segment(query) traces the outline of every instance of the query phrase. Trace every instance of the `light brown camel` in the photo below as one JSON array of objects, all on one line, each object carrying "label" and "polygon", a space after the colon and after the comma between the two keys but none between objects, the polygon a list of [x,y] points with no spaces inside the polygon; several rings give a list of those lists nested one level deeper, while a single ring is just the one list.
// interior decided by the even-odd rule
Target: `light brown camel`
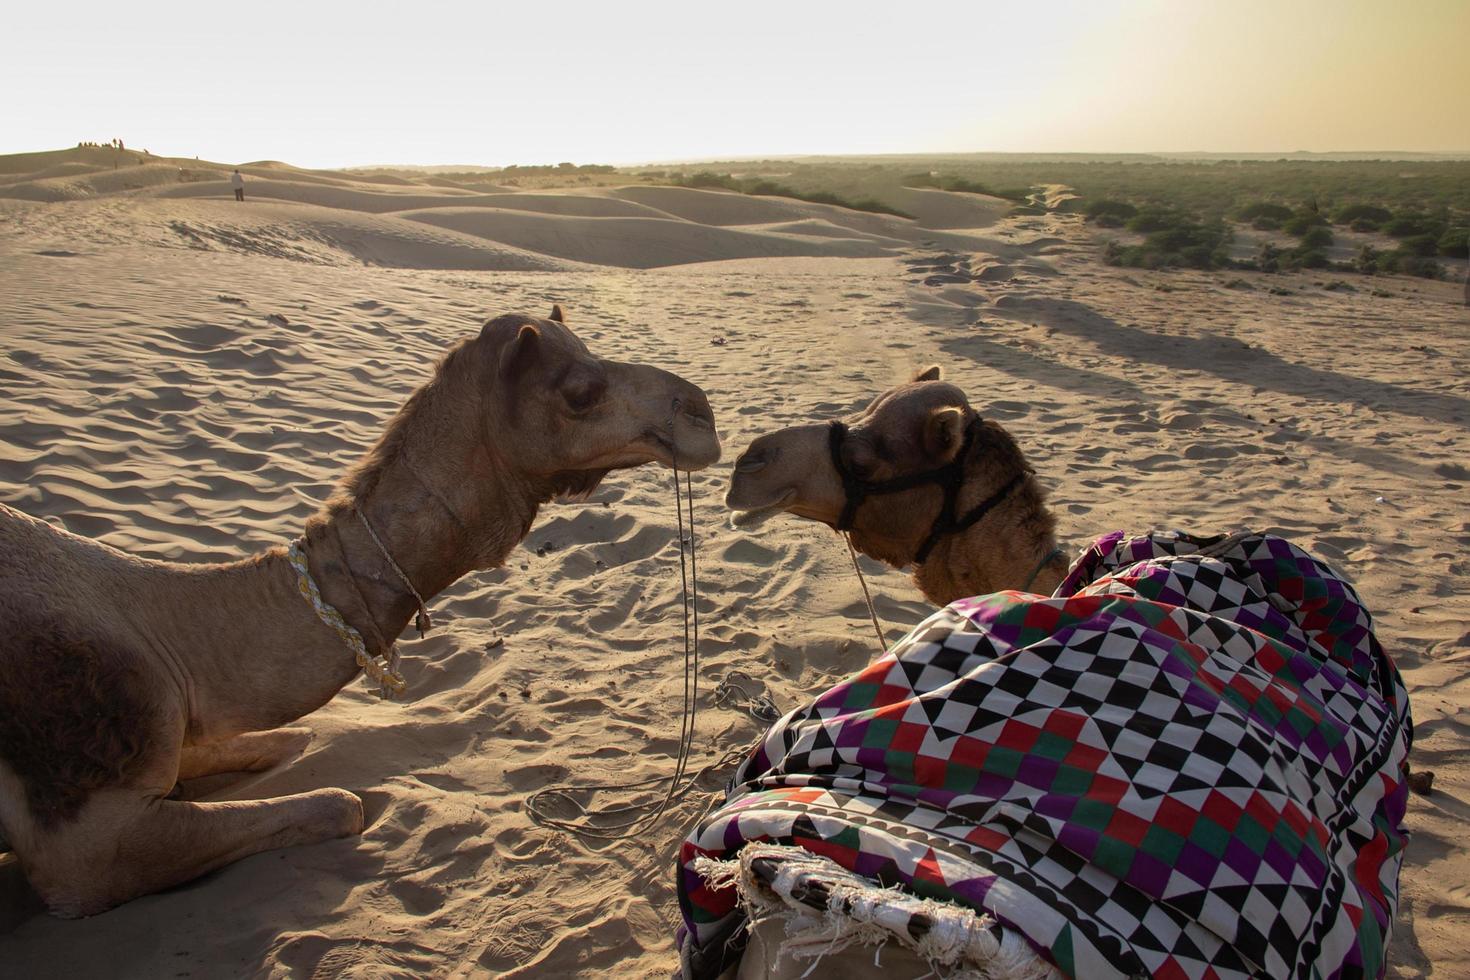
[{"label": "light brown camel", "polygon": [[[264,770],[301,752],[309,731],[278,728],[325,704],[360,672],[352,653],[305,598],[284,547],[228,564],[194,565],[142,560],[0,506],[0,838],[9,839],[30,882],[55,914],[84,916],[189,879],[259,851],[360,833],[363,804],[354,794],[333,788],[260,801],[197,803],[167,799],[178,781],[216,772]],[[541,503],[590,492],[607,471],[653,462],[693,470],[715,463],[721,450],[707,399],[698,387],[664,370],[598,359],[563,325],[559,306],[547,321],[519,315],[500,316],[449,353],[303,532],[301,548],[321,595],[362,638],[370,655],[385,655],[420,606],[413,592],[431,597],[471,570],[498,566],[527,532]]]},{"label": "light brown camel", "polygon": [[[1002,426],[979,415],[958,387],[941,381],[937,365],[920,372],[911,382],[887,390],[846,422],[801,424],[759,436],[738,459],[726,502],[744,524],[781,510],[836,527],[847,524],[856,550],[896,568],[914,566],[914,583],[931,602],[941,606],[960,598],[1008,589],[1051,592],[1066,574],[1068,559],[1056,546],[1054,517],[1045,505],[1045,493],[1018,446]],[[953,492],[948,514],[945,499]]]},{"label": "light brown camel", "polygon": [[[1045,505],[1045,494],[1012,437],[998,423],[981,418],[958,387],[940,380],[940,368],[930,366],[909,382],[880,394],[863,411],[844,421],[797,425],[762,435],[738,458],[726,502],[740,523],[751,523],[783,511],[836,527],[848,523],[854,548],[895,568],[914,566],[914,581],[929,601],[940,606],[961,598],[1010,588],[1050,593],[1066,574],[1068,560],[1056,546],[1054,517]],[[780,954],[786,942],[783,917],[774,915],[754,923],[737,974],[739,980],[798,980],[810,967],[805,961]],[[823,971],[857,980],[926,975],[933,968],[912,951],[890,941],[881,947],[881,965],[875,965],[873,950],[859,945],[823,957]],[[945,514],[947,491],[954,493],[950,514]]]}]

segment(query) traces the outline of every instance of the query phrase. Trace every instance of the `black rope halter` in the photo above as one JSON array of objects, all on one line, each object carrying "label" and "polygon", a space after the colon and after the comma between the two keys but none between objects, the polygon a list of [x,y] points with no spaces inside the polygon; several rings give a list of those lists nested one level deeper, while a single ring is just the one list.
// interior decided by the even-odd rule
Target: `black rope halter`
[{"label": "black rope halter", "polygon": [[961,516],[957,516],[958,498],[964,482],[965,468],[981,419],[977,414],[967,426],[960,450],[949,463],[930,470],[877,482],[863,480],[849,470],[842,459],[841,450],[848,433],[847,425],[839,421],[830,422],[829,445],[833,464],[843,483],[845,505],[835,529],[846,532],[852,528],[859,508],[867,497],[901,492],[927,485],[940,485],[944,493],[943,504],[914,559],[914,564],[922,564],[942,537],[964,531],[972,527],[1023,483],[1030,471],[1024,469],[993,494]]}]

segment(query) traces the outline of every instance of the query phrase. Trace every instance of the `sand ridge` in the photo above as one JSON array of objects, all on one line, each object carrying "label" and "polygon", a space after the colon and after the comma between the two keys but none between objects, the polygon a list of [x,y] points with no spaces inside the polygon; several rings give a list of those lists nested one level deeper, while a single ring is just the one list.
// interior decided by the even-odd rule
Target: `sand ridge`
[{"label": "sand ridge", "polygon": [[[571,188],[557,193],[522,192],[480,185],[473,189],[441,178],[309,171],[270,161],[240,166],[247,182],[244,207],[232,201],[228,167],[89,148],[75,151],[76,160],[53,154],[32,154],[40,170],[0,175],[0,199],[49,203],[107,201],[119,223],[142,226],[115,240],[133,240],[166,225],[197,248],[234,248],[317,262],[328,261],[317,251],[280,245],[278,240],[322,239],[346,252],[345,261],[397,267],[519,271],[563,267],[553,261],[539,266],[517,253],[528,250],[554,259],[635,268],[766,257],[828,256],[867,257],[890,255],[917,241],[955,248],[1004,248],[976,232],[993,225],[1010,205],[993,197],[906,188],[898,195],[922,220],[854,211],[830,205],[712,190],[659,186]],[[196,200],[218,234],[202,234],[173,220],[177,212],[157,200]],[[261,214],[286,222],[292,231],[262,230]],[[405,220],[430,225],[452,234],[407,231]],[[122,163],[110,167],[108,153]]]},{"label": "sand ridge", "polygon": [[[719,505],[734,456],[762,430],[851,411],[919,365],[939,361],[985,413],[1011,427],[1049,488],[1068,546],[1117,527],[1254,528],[1287,534],[1353,578],[1414,695],[1417,764],[1439,771],[1435,795],[1410,801],[1410,842],[1390,972],[1404,977],[1469,972],[1470,858],[1462,833],[1470,807],[1470,568],[1469,333],[1456,285],[1384,278],[1387,297],[1328,289],[1317,274],[1273,277],[1290,295],[1227,287],[1226,273],[1151,273],[1102,267],[1092,235],[1071,215],[1009,217],[964,234],[812,204],[646,186],[466,211],[509,228],[614,221],[631,256],[677,255],[663,227],[712,240],[710,262],[641,269],[555,255],[420,220],[456,205],[375,212],[311,201],[175,198],[141,187],[48,204],[0,199],[0,500],[140,555],[191,560],[233,559],[289,537],[446,348],[495,313],[566,306],[573,327],[599,354],[671,368],[707,389],[727,446],[727,462],[694,476],[704,631],[701,718],[695,745],[702,759],[751,744],[762,726],[707,701],[713,684],[731,668],[754,675],[784,711],[869,660],[875,651],[861,596],[837,537],[819,526],[781,517],[750,533],[730,528]],[[404,643],[409,700],[386,705],[356,684],[306,721],[319,733],[303,758],[280,771],[190,785],[197,799],[257,798],[335,784],[363,795],[371,822],[362,838],[258,855],[180,888],[78,923],[39,914],[13,863],[0,864],[0,957],[19,974],[356,975],[667,976],[674,966],[673,851],[710,796],[696,793],[642,840],[594,846],[531,825],[521,802],[548,780],[656,776],[672,766],[680,691],[678,550],[668,473],[648,468],[612,476],[586,504],[548,507],[505,568],[471,575],[433,601],[438,631]],[[904,575],[864,562],[890,639],[929,610]],[[779,252],[793,238],[864,245],[860,255]],[[585,214],[611,200],[659,214]],[[729,233],[766,244],[744,251],[727,244]]]}]

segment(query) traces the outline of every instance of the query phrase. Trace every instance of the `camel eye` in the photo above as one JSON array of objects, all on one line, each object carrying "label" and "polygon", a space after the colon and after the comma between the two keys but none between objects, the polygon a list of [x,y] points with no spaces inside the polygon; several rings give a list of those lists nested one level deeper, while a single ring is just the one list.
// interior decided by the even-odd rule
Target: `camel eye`
[{"label": "camel eye", "polygon": [[603,399],[606,389],[606,384],[601,378],[585,377],[563,386],[562,393],[569,409],[574,413],[582,413],[591,409]]},{"label": "camel eye", "polygon": [[877,467],[877,459],[870,450],[858,449],[851,449],[844,452],[844,460],[849,471],[856,477],[861,480],[871,479],[876,471]]},{"label": "camel eye", "polygon": [[770,461],[771,456],[765,450],[749,450],[736,461],[735,470],[739,473],[754,473],[766,467]]}]

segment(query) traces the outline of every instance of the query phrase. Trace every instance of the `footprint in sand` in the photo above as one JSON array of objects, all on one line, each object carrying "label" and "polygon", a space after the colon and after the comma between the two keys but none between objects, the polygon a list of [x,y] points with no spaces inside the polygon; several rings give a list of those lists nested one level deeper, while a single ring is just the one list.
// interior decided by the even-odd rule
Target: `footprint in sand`
[{"label": "footprint in sand", "polygon": [[779,558],[779,552],[763,546],[745,537],[736,541],[726,548],[720,557],[727,562],[745,564],[752,564],[766,567],[775,565]]},{"label": "footprint in sand", "polygon": [[563,781],[568,777],[569,771],[563,766],[552,764],[533,764],[514,769],[508,769],[504,774],[504,779],[513,789],[523,792],[536,790],[546,785]]},{"label": "footprint in sand", "polygon": [[405,911],[412,915],[421,916],[430,914],[439,910],[444,905],[445,895],[439,887],[402,878],[390,882],[388,890],[402,905]]},{"label": "footprint in sand", "polygon": [[1239,454],[1237,449],[1229,445],[1201,443],[1189,446],[1184,451],[1184,458],[1191,460],[1217,460],[1233,458]]}]

